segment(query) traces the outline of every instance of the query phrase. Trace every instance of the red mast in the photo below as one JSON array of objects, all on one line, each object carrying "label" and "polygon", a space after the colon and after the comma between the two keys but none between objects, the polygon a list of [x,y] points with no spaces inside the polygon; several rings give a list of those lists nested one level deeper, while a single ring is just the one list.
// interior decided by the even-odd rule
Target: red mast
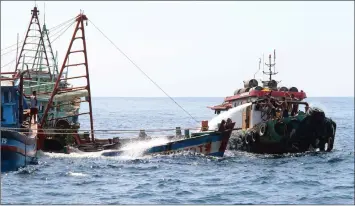
[{"label": "red mast", "polygon": [[[88,90],[88,95],[86,101],[81,102],[89,102],[89,113],[83,113],[76,115],[90,114],[90,122],[91,134],[92,142],[96,142],[95,141],[93,130],[93,122],[92,113],[91,96],[90,87],[89,74],[88,65],[87,52],[85,34],[84,25],[84,21],[87,21],[88,19],[85,14],[80,13],[76,19],[77,23],[71,40],[59,74],[59,78],[57,79],[52,93],[47,107],[41,120],[41,125],[43,126],[48,115],[49,110],[53,107],[53,100],[55,95],[83,90]],[[80,78],[86,78],[86,85],[84,86],[69,88],[61,88],[59,82],[65,80],[74,79],[78,79]],[[66,67],[69,71],[69,68],[73,67],[77,67],[79,66],[85,66],[85,75],[80,76],[68,77],[62,78],[63,72]],[[84,62],[80,63],[73,64],[69,64],[69,55],[74,53],[83,53],[84,57]],[[72,51],[73,42],[78,39],[82,39],[82,44],[83,50],[76,50]],[[78,33],[79,29],[82,31]],[[60,118],[65,118],[64,116]],[[81,32],[81,37],[80,35]]]},{"label": "red mast", "polygon": [[[16,63],[15,71],[16,73],[19,69],[19,64],[21,63],[25,64],[25,57],[28,57],[34,59],[33,63],[29,63],[27,64],[32,64],[32,70],[36,70],[40,68],[34,68],[36,59],[40,58],[39,52],[39,48],[43,46],[43,52],[45,55],[46,64],[44,64],[48,69],[48,74],[50,75],[50,79],[52,79],[52,77],[51,73],[48,59],[46,49],[44,42],[41,28],[38,17],[39,11],[36,6],[31,12],[32,15],[31,18],[26,34],[22,47],[20,54]],[[30,48],[25,48],[26,45],[32,45],[30,44],[38,45],[37,50],[29,49]],[[36,52],[34,56],[25,56],[25,55],[24,51],[31,52],[31,51],[35,51]],[[35,39],[31,41],[27,40],[31,38],[39,38],[39,43],[35,43],[33,42]],[[30,36],[30,31],[34,31],[32,33]],[[41,67],[41,65],[38,66]],[[22,58],[22,63],[21,61]]]}]

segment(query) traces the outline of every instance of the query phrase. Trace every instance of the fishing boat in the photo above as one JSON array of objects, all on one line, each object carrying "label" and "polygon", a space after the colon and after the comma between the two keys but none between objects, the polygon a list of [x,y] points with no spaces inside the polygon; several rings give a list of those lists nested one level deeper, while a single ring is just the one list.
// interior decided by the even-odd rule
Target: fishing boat
[{"label": "fishing boat", "polygon": [[[229,141],[228,148],[233,149],[257,153],[266,153],[275,154],[301,152],[318,150],[323,151],[332,151],[334,145],[334,141],[336,130],[336,124],[331,118],[327,117],[322,109],[315,107],[310,107],[305,100],[307,97],[305,92],[293,86],[292,87],[278,86],[279,81],[274,80],[272,77],[278,73],[275,69],[275,49],[274,52],[274,62],[271,61],[271,53],[269,56],[269,63],[264,63],[268,67],[268,71],[263,70],[263,74],[267,75],[268,79],[262,81],[259,87],[259,82],[255,77],[255,73],[253,79],[244,81],[244,87],[236,90],[233,96],[229,96],[225,98],[222,104],[207,108],[214,110],[218,117],[229,117],[236,122],[236,127],[242,128],[242,130],[234,133]],[[260,71],[261,58],[259,61],[259,69]],[[213,124],[209,126],[215,127]]]},{"label": "fishing boat", "polygon": [[[106,149],[118,148],[119,144],[118,138],[104,139],[96,139],[94,135],[94,129],[92,111],[92,105],[90,87],[89,69],[88,65],[86,41],[85,36],[85,22],[89,19],[83,14],[81,13],[72,20],[76,24],[72,38],[60,69],[58,73],[58,78],[53,82],[53,86],[51,91],[47,93],[47,97],[48,101],[43,109],[43,115],[40,122],[41,125],[45,131],[45,136],[39,136],[39,148],[45,151],[67,152],[70,145],[78,148],[78,149],[86,152],[99,151]],[[71,126],[65,118],[73,118],[74,123],[80,115],[88,115],[90,122],[89,126],[90,128],[89,132],[79,133],[79,127]],[[58,117],[53,117],[53,112],[58,112],[59,108],[57,107],[70,108],[67,110],[76,109],[72,113],[66,112],[66,115],[62,115]],[[63,87],[63,81],[67,85],[67,80],[80,80],[82,86]],[[79,112],[79,107],[81,103],[88,103],[89,111],[87,112]],[[78,40],[82,42],[77,44],[78,48],[81,44],[81,49],[73,48],[73,42]],[[70,70],[75,70],[77,76],[68,76]],[[70,63],[69,56],[73,56],[74,61]],[[48,123],[53,121],[56,121],[55,125]]]},{"label": "fishing boat", "polygon": [[0,131],[1,141],[1,172],[13,171],[25,166],[36,162],[37,144],[37,132],[38,128],[36,122],[29,123],[28,116],[29,112],[27,104],[24,98],[22,90],[23,82],[23,77],[21,76],[19,80],[11,77],[6,77],[7,74],[2,73],[0,78],[1,82],[1,127]]},{"label": "fishing boat", "polygon": [[38,134],[41,140],[39,145],[41,150],[46,151],[62,151],[66,143],[60,132],[52,133],[56,129],[71,129],[76,130],[80,128],[79,115],[81,98],[87,97],[87,91],[78,91],[62,95],[58,95],[54,98],[52,104],[56,106],[48,112],[47,118],[42,121],[44,112],[48,104],[56,82],[59,79],[59,87],[63,89],[69,89],[73,86],[65,79],[68,75],[67,71],[62,72],[59,76],[58,67],[58,54],[54,55],[52,44],[57,39],[63,34],[63,30],[66,29],[73,24],[74,20],[73,18],[50,29],[51,35],[47,28],[44,14],[44,23],[42,29],[40,25],[39,11],[36,5],[31,11],[31,18],[19,55],[15,54],[17,58],[14,77],[17,79],[20,73],[26,70],[23,88],[24,90],[24,95],[27,99],[36,90],[39,106],[38,117],[41,123],[42,132]]},{"label": "fishing boat", "polygon": [[[172,140],[166,143],[153,146],[148,146],[143,150],[141,155],[147,155],[168,154],[186,152],[191,152],[195,154],[202,154],[208,156],[223,157],[229,140],[232,132],[232,128],[234,128],[235,123],[230,123],[230,129],[226,129],[222,131],[203,131],[196,133],[192,133],[190,138],[189,134],[178,140]],[[111,151],[102,152],[102,156],[120,156],[130,151],[123,150]]]}]

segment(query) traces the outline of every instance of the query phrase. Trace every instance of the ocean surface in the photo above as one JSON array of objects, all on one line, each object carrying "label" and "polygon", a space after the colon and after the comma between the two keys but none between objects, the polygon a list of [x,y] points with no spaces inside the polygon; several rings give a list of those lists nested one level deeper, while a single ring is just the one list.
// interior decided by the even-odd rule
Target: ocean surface
[{"label": "ocean surface", "polygon": [[[227,151],[224,158],[213,158],[188,154],[174,155],[165,155],[154,157],[142,157],[134,154],[121,157],[101,157],[99,153],[85,153],[75,152],[68,154],[41,153],[38,164],[29,166],[18,171],[1,174],[1,204],[354,204],[354,98],[307,98],[310,105],[322,108],[337,124],[337,128],[334,148],[332,152],[309,152],[304,154],[268,155],[256,155],[243,152]],[[93,98],[93,104],[95,130],[166,129],[178,127],[193,128],[200,125],[191,118],[168,98]],[[176,98],[177,102],[188,111],[197,121],[210,120],[215,116],[214,112],[206,107],[221,103],[224,98]],[[131,136],[137,136],[139,132],[131,133],[116,133],[100,132],[95,137],[109,137],[118,136],[124,138]],[[81,118],[82,129],[88,129],[88,118]],[[159,137],[163,133],[148,133],[148,135]],[[82,111],[88,110],[83,102]]]}]

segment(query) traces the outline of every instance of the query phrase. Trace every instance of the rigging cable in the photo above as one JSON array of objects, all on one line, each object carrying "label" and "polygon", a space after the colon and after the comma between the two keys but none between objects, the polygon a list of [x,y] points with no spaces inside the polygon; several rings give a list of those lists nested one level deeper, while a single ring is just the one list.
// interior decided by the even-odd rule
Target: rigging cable
[{"label": "rigging cable", "polygon": [[[52,41],[51,42],[49,38],[48,41],[53,43],[56,40],[66,32],[64,31],[67,31],[69,27],[73,25],[75,22],[74,20],[69,26],[65,27],[64,27],[60,30],[57,32],[53,34],[49,34],[49,37],[53,37],[59,33],[62,32],[62,33],[58,35],[60,36],[58,36]],[[4,65],[1,66],[1,68],[2,68],[14,62],[15,61],[17,60],[13,60],[9,62]],[[31,41],[28,43],[32,43],[36,40],[37,40],[39,39],[35,39]],[[36,57],[30,57],[29,60],[31,60],[35,58]],[[28,51],[24,53],[24,55],[28,53],[29,52],[31,51]],[[21,47],[20,45],[19,48]],[[3,54],[4,55],[7,53]]]},{"label": "rigging cable", "polygon": [[[17,49],[22,47],[22,43],[20,46],[20,43],[24,42],[24,40],[20,42],[19,43],[18,47],[15,48],[11,50],[6,52],[7,53],[2,53],[1,56],[3,56],[7,54],[17,50]],[[54,36],[62,31],[64,31],[62,30],[66,28],[64,26],[62,29],[57,32],[53,34],[49,34],[49,30],[47,31],[49,35],[50,36]],[[38,39],[35,39],[31,41],[26,44],[31,43],[32,43],[36,40]],[[75,21],[73,21],[72,24],[69,25],[69,27],[75,23]],[[35,36],[38,38],[40,38],[40,36]],[[61,24],[64,25],[68,25],[66,24]],[[68,21],[65,23],[69,23]],[[56,27],[59,28],[61,27]],[[66,29],[68,29],[67,27]],[[3,50],[5,50],[4,48]]]},{"label": "rigging cable", "polygon": [[63,31],[61,34],[56,37],[56,38],[51,41],[48,39],[49,42],[53,43],[55,41],[67,31],[75,22],[74,20],[68,27],[66,27],[64,31],[62,30],[64,29],[64,28],[61,30],[59,31]]},{"label": "rigging cable", "polygon": [[98,28],[91,20],[89,20],[98,31],[115,47],[116,47],[116,49],[128,59],[139,71],[143,74],[154,84],[168,97],[178,106],[194,120],[198,123],[200,123],[194,117],[181,106],[170,96],[155,82],[136,64],[118,47]]},{"label": "rigging cable", "polygon": [[[67,24],[69,22],[77,18],[77,16],[75,17],[70,19],[60,24],[49,29],[47,29],[48,31],[48,33],[54,31],[62,26]],[[17,45],[17,43],[16,43],[14,44],[9,46],[5,48],[1,49],[1,51],[5,51],[4,50],[8,49]],[[19,44],[24,42],[24,40],[23,40],[19,42],[18,43]]]}]

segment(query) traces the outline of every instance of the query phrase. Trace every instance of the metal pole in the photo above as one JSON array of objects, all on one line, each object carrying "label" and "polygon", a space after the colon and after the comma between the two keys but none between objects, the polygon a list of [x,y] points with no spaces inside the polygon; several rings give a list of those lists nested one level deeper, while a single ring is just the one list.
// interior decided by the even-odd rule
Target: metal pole
[{"label": "metal pole", "polygon": [[85,62],[87,77],[87,81],[88,99],[89,103],[90,119],[91,127],[92,141],[95,142],[94,133],[93,125],[92,108],[91,94],[90,87],[89,73],[88,66],[88,62],[86,46],[85,32],[84,27],[84,20],[87,20],[87,18],[85,15],[81,15],[80,20],[82,33],[82,37],[84,50],[84,54]]},{"label": "metal pole", "polygon": [[16,61],[15,59],[17,65],[18,59],[17,60],[18,57],[18,53],[19,45],[18,47],[19,41],[19,33],[17,33],[17,44],[16,57]]},{"label": "metal pole", "polygon": [[20,95],[19,106],[19,123],[22,124],[23,122],[23,95],[24,97],[23,92],[23,77],[26,72],[30,72],[28,70],[28,65],[26,64],[24,65],[27,67],[27,71],[24,71],[20,73],[20,83],[19,88],[20,92],[19,90]]}]

